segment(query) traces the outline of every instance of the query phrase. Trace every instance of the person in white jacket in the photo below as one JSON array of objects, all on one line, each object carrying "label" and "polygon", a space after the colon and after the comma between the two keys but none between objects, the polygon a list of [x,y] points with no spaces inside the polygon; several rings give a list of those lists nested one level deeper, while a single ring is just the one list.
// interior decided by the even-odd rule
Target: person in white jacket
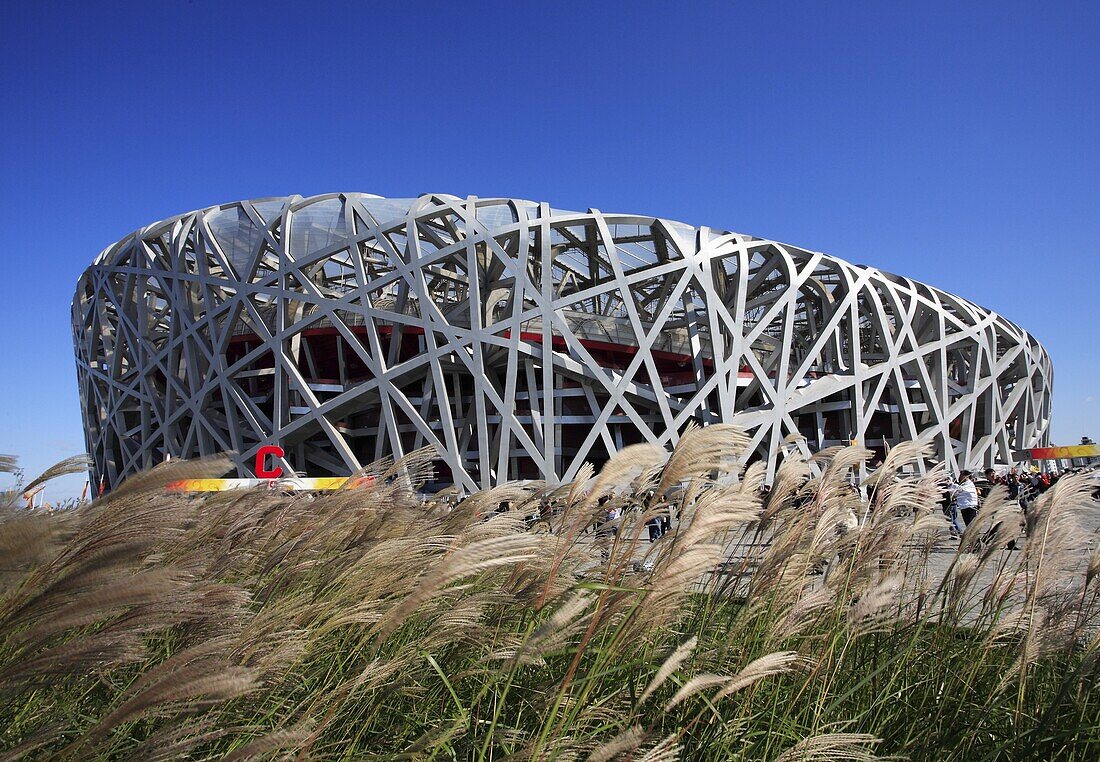
[{"label": "person in white jacket", "polygon": [[950,488],[952,497],[950,516],[952,531],[952,536],[957,537],[965,530],[965,524],[962,515],[972,516],[977,512],[978,500],[977,488],[971,477],[970,471],[964,469],[959,476],[958,482]]}]

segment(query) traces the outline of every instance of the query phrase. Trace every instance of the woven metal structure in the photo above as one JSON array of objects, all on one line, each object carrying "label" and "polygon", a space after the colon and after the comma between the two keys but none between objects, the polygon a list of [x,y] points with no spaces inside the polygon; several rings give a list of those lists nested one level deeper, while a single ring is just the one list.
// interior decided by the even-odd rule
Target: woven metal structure
[{"label": "woven metal structure", "polygon": [[530,201],[432,195],[392,200],[359,193],[256,200],[212,207],[147,226],[105,250],[79,280],[73,307],[74,339],[88,450],[107,485],[163,460],[231,450],[239,454],[239,476],[248,476],[258,447],[281,444],[286,468],[311,475],[346,474],[378,458],[429,445],[439,452],[440,478],[468,490],[516,478],[570,479],[585,460],[599,464],[617,449],[642,440],[671,446],[689,422],[735,422],[753,432],[754,457],[767,458],[771,472],[786,446],[810,452],[853,440],[880,451],[892,440],[933,440],[938,458],[956,469],[1006,461],[1019,449],[1047,444],[1052,370],[1045,350],[1025,331],[997,314],[910,279],[768,240],[643,216],[563,211]]}]

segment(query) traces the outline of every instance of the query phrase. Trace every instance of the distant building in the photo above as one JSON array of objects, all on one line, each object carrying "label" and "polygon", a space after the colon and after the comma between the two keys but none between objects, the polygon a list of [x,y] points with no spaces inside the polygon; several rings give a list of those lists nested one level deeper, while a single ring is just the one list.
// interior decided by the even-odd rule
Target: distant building
[{"label": "distant building", "polygon": [[[570,479],[585,460],[599,465],[616,449],[643,440],[671,446],[688,422],[736,422],[752,432],[754,457],[766,458],[772,471],[790,434],[806,453],[853,440],[882,452],[884,444],[923,436],[954,469],[1008,461],[1014,451],[1047,444],[1053,370],[1046,352],[1026,331],[995,313],[913,280],[765,239],[639,215],[564,211],[531,201],[431,195],[399,200],[353,193],[244,201],[193,212],[145,227],[103,251],[80,279],[73,305],[74,340],[92,478],[113,486],[128,475],[166,459],[236,450],[239,476],[250,476],[258,447],[280,444],[292,469],[314,476],[346,474],[380,457],[432,445],[439,455],[439,478],[468,490],[514,478]],[[930,236],[928,246],[951,245]]]}]

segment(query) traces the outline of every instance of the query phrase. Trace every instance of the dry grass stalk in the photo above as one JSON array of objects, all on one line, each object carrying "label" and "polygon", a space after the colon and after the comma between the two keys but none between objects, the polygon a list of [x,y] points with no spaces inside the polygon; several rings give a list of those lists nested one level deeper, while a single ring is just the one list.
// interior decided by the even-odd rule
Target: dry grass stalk
[{"label": "dry grass stalk", "polygon": [[12,586],[22,580],[29,570],[44,563],[55,554],[74,523],[69,516],[64,519],[37,513],[25,514],[4,511],[0,516],[0,526],[3,530],[0,534],[0,600],[9,593]]},{"label": "dry grass stalk", "polygon": [[698,638],[694,636],[677,646],[662,664],[638,699],[639,704],[643,703],[666,682],[669,677],[690,657],[698,642]]},{"label": "dry grass stalk", "polygon": [[629,752],[636,750],[645,739],[645,733],[641,727],[636,724],[624,730],[610,740],[593,751],[588,758],[588,762],[607,762]]},{"label": "dry grass stalk", "polygon": [[735,468],[737,459],[747,447],[750,440],[740,428],[729,424],[713,424],[700,429],[692,422],[682,435],[666,465],[656,489],[657,495],[665,495],[674,486],[693,476],[706,476],[713,472],[725,472]]},{"label": "dry grass stalk", "polygon": [[[394,632],[407,617],[447,586],[464,578],[473,576],[493,569],[510,566],[534,558],[541,543],[536,536],[514,533],[514,526],[507,526],[507,534],[486,537],[462,546],[451,553],[437,566],[424,574],[413,591],[385,616],[378,628],[378,638],[384,639]],[[503,519],[493,518],[499,523],[504,523]]]},{"label": "dry grass stalk", "polygon": [[751,662],[729,680],[715,696],[715,701],[748,687],[767,677],[807,668],[813,665],[812,661],[796,652],[790,651],[783,651],[769,654],[758,658]]},{"label": "dry grass stalk", "polygon": [[662,739],[649,749],[637,758],[637,762],[674,762],[682,758],[682,749],[678,741],[677,735],[671,735]]},{"label": "dry grass stalk", "polygon": [[[318,497],[244,493],[194,500],[147,490],[123,491],[49,528],[25,524],[29,549],[14,586],[0,601],[0,692],[24,702],[30,685],[83,692],[94,681],[111,696],[110,711],[43,743],[47,751],[114,756],[134,750],[127,726],[149,731],[142,756],[249,754],[355,754],[375,743],[383,755],[577,757],[669,760],[701,739],[732,755],[761,705],[777,706],[768,677],[821,662],[797,689],[809,705],[823,706],[838,696],[832,686],[848,684],[869,643],[850,636],[884,629],[900,641],[962,620],[952,603],[943,618],[908,565],[943,531],[937,500],[943,470],[918,476],[903,469],[924,453],[922,446],[895,447],[875,476],[865,525],[852,531],[848,518],[859,501],[847,479],[865,453],[848,447],[815,458],[816,479],[801,456],[788,454],[762,507],[760,465],[750,466],[736,484],[711,478],[729,465],[733,447],[717,433],[708,442],[689,430],[659,476],[681,486],[675,531],[648,547],[653,571],[633,569],[646,521],[661,511],[646,492],[659,483],[657,468],[627,457],[590,486],[591,470],[556,488],[510,485],[476,494],[450,511],[420,500],[412,490],[424,472],[421,461],[374,464],[371,484]],[[1016,659],[1000,690],[1017,681],[1023,696],[1029,671],[1061,658],[1080,667],[1066,679],[1072,693],[1084,686],[1100,645],[1095,635],[1077,662],[1091,619],[1100,582],[1100,551],[1087,560],[1075,519],[1092,509],[1073,484],[1048,494],[1029,517],[1025,551],[1004,562],[978,612],[974,670]],[[1003,537],[1012,508],[1002,500],[984,508],[947,578],[944,598],[958,601],[990,559],[990,537]],[[746,539],[738,569],[753,572],[747,607],[728,607],[721,588],[698,585],[716,570],[733,531]],[[784,753],[786,759],[871,759],[872,736],[834,734],[806,739]],[[601,493],[626,512],[615,538],[588,539]],[[792,703],[779,723],[791,735],[832,724]],[[566,509],[548,520],[553,534],[528,533],[524,519],[546,503]],[[662,710],[677,709],[679,728],[644,752]],[[691,659],[695,669],[663,707],[650,701]],[[698,636],[673,640],[668,623],[691,621]],[[33,725],[10,739],[34,746],[42,725]],[[627,689],[652,674],[637,702]],[[654,674],[647,654],[668,654]],[[142,663],[137,680],[120,667]],[[536,612],[549,601],[555,605],[548,617]],[[251,690],[257,698],[226,701]],[[739,669],[751,653],[767,653]],[[710,701],[688,701],[711,690]]]},{"label": "dry grass stalk", "polygon": [[183,704],[193,704],[199,700],[217,702],[242,695],[256,688],[258,675],[255,670],[234,665],[224,657],[231,644],[230,638],[215,638],[178,653],[143,674],[121,697],[122,703],[114,710],[99,721],[88,733],[88,738],[93,740],[104,736],[116,727],[146,717],[167,713]]},{"label": "dry grass stalk", "polygon": [[769,629],[770,636],[780,641],[785,641],[814,627],[820,620],[823,614],[831,612],[836,600],[836,589],[830,586],[822,586],[801,596],[783,612],[775,617]]},{"label": "dry grass stalk", "polygon": [[566,495],[566,504],[569,506],[575,506],[582,499],[591,488],[591,483],[594,477],[594,468],[591,463],[586,462],[581,465],[575,478],[572,483],[568,485],[568,491]]},{"label": "dry grass stalk", "polygon": [[160,464],[147,471],[131,476],[104,498],[102,503],[116,503],[132,499],[136,496],[146,497],[161,490],[174,482],[193,479],[215,478],[223,475],[232,469],[233,465],[229,454],[225,454],[193,460],[175,460]]},{"label": "dry grass stalk", "polygon": [[795,452],[786,457],[777,469],[775,481],[767,496],[761,519],[761,524],[766,525],[782,511],[789,510],[799,494],[805,487],[810,478],[810,469],[805,459]]},{"label": "dry grass stalk", "polygon": [[90,458],[86,455],[78,455],[63,460],[55,464],[24,486],[22,490],[24,494],[32,494],[49,481],[67,475],[85,473],[91,464]]},{"label": "dry grass stalk", "polygon": [[228,738],[233,735],[235,730],[217,726],[217,716],[212,712],[196,718],[175,718],[175,721],[158,730],[142,741],[128,758],[134,762],[166,762],[187,758],[196,748]]},{"label": "dry grass stalk", "polygon": [[696,694],[714,687],[726,684],[731,678],[727,675],[704,673],[694,676],[684,683],[677,693],[662,708],[667,712]]},{"label": "dry grass stalk", "polygon": [[871,762],[877,758],[869,748],[880,743],[881,739],[868,734],[850,733],[834,733],[819,735],[804,739],[778,757],[776,762],[838,762],[842,761],[861,762]]},{"label": "dry grass stalk", "polygon": [[886,629],[890,623],[900,615],[899,598],[904,579],[897,575],[892,575],[881,580],[862,594],[849,610],[849,623],[854,635],[859,636]]},{"label": "dry grass stalk", "polygon": [[584,589],[573,592],[529,637],[512,648],[499,649],[494,653],[494,658],[513,659],[522,664],[544,664],[543,658],[547,655],[564,649],[573,637],[579,634],[589,622],[590,616],[583,615],[593,602],[593,595]]},{"label": "dry grass stalk", "polygon": [[648,443],[641,443],[628,446],[611,457],[603,467],[585,496],[585,504],[591,504],[597,500],[622,488],[639,475],[661,466],[669,455],[664,449],[656,445]]},{"label": "dry grass stalk", "polygon": [[311,737],[311,729],[306,725],[304,726],[274,730],[223,757],[221,762],[239,762],[243,760],[256,759],[267,757],[273,752],[284,750],[300,750],[306,746]]}]

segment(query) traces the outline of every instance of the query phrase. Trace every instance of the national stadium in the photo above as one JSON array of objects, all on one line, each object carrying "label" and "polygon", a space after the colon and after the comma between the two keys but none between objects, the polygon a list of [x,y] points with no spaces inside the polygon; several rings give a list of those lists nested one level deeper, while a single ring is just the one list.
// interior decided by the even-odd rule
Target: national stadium
[{"label": "national stadium", "polygon": [[571,480],[585,461],[598,466],[622,447],[643,441],[671,447],[690,423],[736,423],[752,434],[751,458],[766,460],[770,479],[786,451],[814,452],[855,442],[882,454],[896,441],[921,440],[953,471],[1010,462],[1017,451],[1047,445],[1053,369],[1045,349],[1020,326],[969,301],[908,278],[774,241],[647,216],[569,211],[526,200],[429,195],[400,199],[350,193],[259,199],[205,208],[146,226],[103,251],[80,278],[71,311],[87,450],[93,458],[93,481],[111,488],[128,476],[165,460],[233,451],[240,477],[251,476],[256,453],[273,444],[282,448],[285,468],[311,476],[344,476],[381,457],[434,447],[439,480],[469,491],[514,479]]}]

